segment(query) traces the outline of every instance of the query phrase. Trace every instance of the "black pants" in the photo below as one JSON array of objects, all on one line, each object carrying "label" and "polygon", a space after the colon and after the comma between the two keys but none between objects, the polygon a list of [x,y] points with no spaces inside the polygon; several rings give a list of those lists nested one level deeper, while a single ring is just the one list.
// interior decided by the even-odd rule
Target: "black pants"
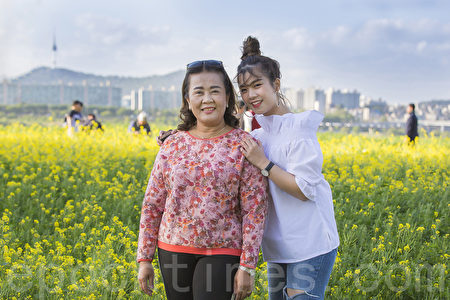
[{"label": "black pants", "polygon": [[234,278],[239,266],[240,257],[229,255],[202,255],[171,252],[158,248],[158,252],[159,264],[163,279],[166,293],[168,300],[208,300],[212,299],[217,300],[230,300],[233,293]]},{"label": "black pants", "polygon": [[411,146],[415,146],[415,137],[412,137],[408,136],[409,142],[407,143]]}]

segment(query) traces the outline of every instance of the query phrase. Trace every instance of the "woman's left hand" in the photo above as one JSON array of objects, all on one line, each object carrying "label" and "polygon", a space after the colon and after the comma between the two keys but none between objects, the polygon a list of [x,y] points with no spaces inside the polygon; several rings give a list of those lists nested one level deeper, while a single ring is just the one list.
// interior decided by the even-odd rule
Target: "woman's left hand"
[{"label": "woman's left hand", "polygon": [[254,286],[254,277],[252,276],[247,272],[240,269],[239,268],[234,278],[234,290],[235,300],[242,300],[250,296],[253,290]]},{"label": "woman's left hand", "polygon": [[260,141],[256,141],[252,138],[245,138],[241,143],[241,150],[249,162],[260,169],[264,169],[269,163],[270,162],[267,158],[264,152],[262,145]]}]

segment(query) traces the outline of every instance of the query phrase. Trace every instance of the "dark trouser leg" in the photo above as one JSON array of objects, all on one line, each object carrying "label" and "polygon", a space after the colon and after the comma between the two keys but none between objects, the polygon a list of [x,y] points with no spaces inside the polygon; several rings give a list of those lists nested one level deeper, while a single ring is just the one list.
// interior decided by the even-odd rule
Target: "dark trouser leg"
[{"label": "dark trouser leg", "polygon": [[165,289],[168,300],[193,300],[192,286],[192,282],[197,260],[196,255],[166,251],[158,248],[159,265],[163,279]]},{"label": "dark trouser leg", "polygon": [[224,255],[214,255],[210,256],[203,256],[199,259],[195,270],[193,284],[193,294],[195,300],[208,300],[212,299],[217,300],[230,300],[233,293],[234,277],[239,266],[239,262],[240,258],[238,256]]},{"label": "dark trouser leg", "polygon": [[267,263],[267,267],[268,287],[269,300],[284,300],[283,292],[284,287],[285,288],[287,281],[286,277],[287,275],[287,268],[286,264],[280,263]]}]

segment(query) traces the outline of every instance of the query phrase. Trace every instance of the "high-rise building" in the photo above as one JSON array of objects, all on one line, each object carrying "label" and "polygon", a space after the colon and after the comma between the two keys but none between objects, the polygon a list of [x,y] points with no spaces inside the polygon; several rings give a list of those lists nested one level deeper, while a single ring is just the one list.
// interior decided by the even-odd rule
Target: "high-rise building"
[{"label": "high-rise building", "polygon": [[297,90],[293,88],[286,88],[282,90],[284,95],[288,101],[292,109],[295,110],[299,109],[298,94]]},{"label": "high-rise building", "polygon": [[304,105],[304,101],[305,91],[302,89],[301,89],[297,92],[298,108],[299,109],[303,109]]},{"label": "high-rise building", "polygon": [[307,110],[316,110],[322,112],[320,113],[325,113],[325,106],[326,100],[324,91],[322,89],[318,89],[314,87],[310,87],[305,90],[304,95],[303,101],[303,105],[302,109]]},{"label": "high-rise building", "polygon": [[349,109],[358,108],[360,105],[360,93],[355,90],[351,92],[347,90],[335,90],[331,88],[326,91],[326,109],[327,111],[333,108],[340,108]]},{"label": "high-rise building", "polygon": [[134,90],[132,90],[130,96],[130,109],[133,110],[138,110],[138,91]]},{"label": "high-rise building", "polygon": [[159,90],[154,90],[151,86],[147,88],[141,88],[137,91],[133,90],[130,96],[130,109],[143,111],[156,110],[168,109],[179,108],[181,105],[181,95],[176,91],[174,87],[168,89],[162,88]]}]

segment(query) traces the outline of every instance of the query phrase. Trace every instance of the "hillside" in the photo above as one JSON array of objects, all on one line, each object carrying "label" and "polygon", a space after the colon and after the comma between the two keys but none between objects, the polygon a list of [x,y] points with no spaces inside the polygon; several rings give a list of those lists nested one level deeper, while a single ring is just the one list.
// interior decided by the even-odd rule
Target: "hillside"
[{"label": "hillside", "polygon": [[27,73],[12,80],[13,83],[19,83],[23,85],[31,84],[44,85],[50,85],[59,84],[62,80],[65,84],[82,85],[84,80],[89,85],[96,85],[105,84],[108,80],[112,86],[122,88],[122,95],[129,94],[132,89],[137,89],[143,87],[147,88],[151,85],[154,89],[169,88],[173,85],[176,90],[180,89],[184,74],[184,71],[178,71],[163,75],[155,75],[144,77],[105,76],[86,73],[76,71],[63,68],[38,67]]}]

